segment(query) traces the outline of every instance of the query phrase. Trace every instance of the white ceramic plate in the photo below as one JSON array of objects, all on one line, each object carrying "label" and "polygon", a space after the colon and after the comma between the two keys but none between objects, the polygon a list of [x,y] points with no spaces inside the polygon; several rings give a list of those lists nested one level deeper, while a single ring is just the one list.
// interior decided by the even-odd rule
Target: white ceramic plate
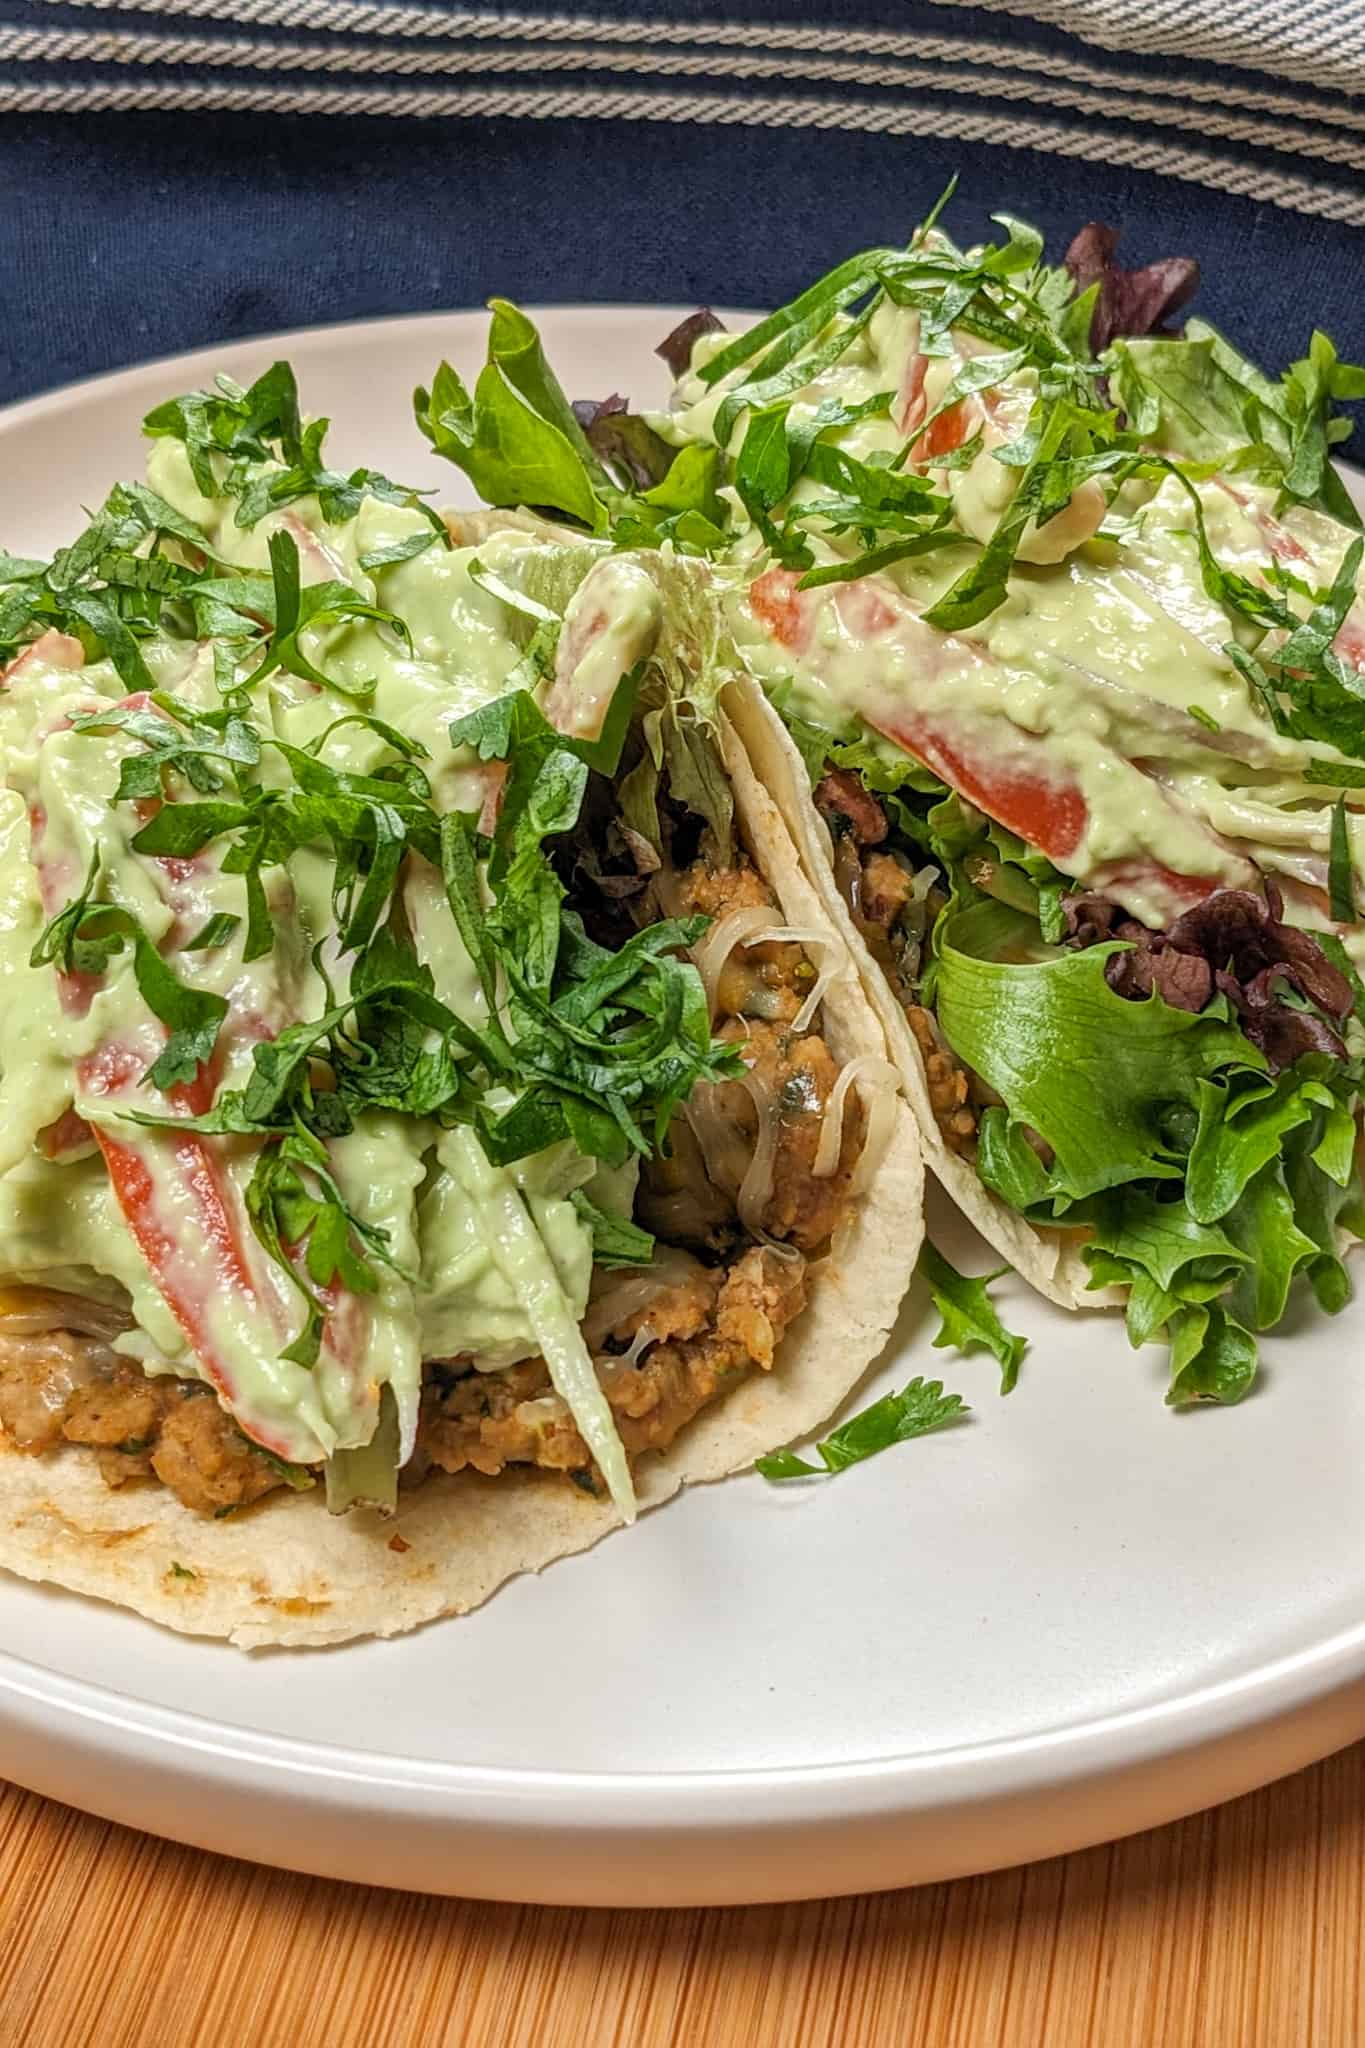
[{"label": "white ceramic plate", "polygon": [[[1015,1395],[998,1400],[993,1362],[934,1351],[918,1295],[861,1400],[919,1371],[941,1374],[974,1405],[970,1425],[897,1450],[829,1484],[784,1493],[751,1476],[685,1498],[593,1552],[503,1590],[485,1611],[390,1644],[248,1657],[62,1594],[0,1580],[0,1771],[37,1790],[111,1818],[223,1852],[351,1879],[492,1897],[602,1904],[752,1901],[901,1885],[1044,1856],[1177,1816],[1285,1773],[1365,1732],[1365,1377],[1360,1366],[1365,1304],[1266,1344],[1262,1381],[1240,1409],[1175,1416],[1163,1407],[1160,1351],[1129,1352],[1120,1322],[1054,1312],[1014,1282],[1002,1290],[1007,1319],[1034,1340]],[[464,480],[431,457],[410,419],[409,394],[446,353],[468,373],[482,359],[483,315],[381,322],[225,348],[88,383],[0,414],[0,546],[43,554],[67,540],[113,479],[140,471],[139,419],[150,404],[225,369],[245,381],[279,353],[294,360],[308,408],[333,417],[336,466],[365,462],[459,500]],[[666,375],[650,351],[676,315],[666,310],[569,309],[540,315],[548,347],[573,395],[661,394]],[[948,1254],[986,1262],[961,1224],[934,1217]]]}]

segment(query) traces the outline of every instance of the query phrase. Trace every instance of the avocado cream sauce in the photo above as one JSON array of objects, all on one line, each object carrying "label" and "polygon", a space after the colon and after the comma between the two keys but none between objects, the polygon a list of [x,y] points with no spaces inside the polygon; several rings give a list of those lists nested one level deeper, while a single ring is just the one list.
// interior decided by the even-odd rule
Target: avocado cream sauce
[{"label": "avocado cream sauce", "polygon": [[[1046,849],[1079,882],[1113,889],[1135,915],[1158,927],[1179,910],[1162,873],[1209,885],[1247,885],[1258,866],[1286,886],[1291,917],[1324,926],[1332,794],[1304,779],[1310,761],[1340,761],[1335,748],[1277,735],[1225,650],[1235,626],[1203,588],[1190,496],[1177,479],[1124,486],[1099,530],[1050,562],[1046,528],[1027,535],[1002,605],[964,633],[936,632],[921,616],[977,557],[965,544],[905,559],[874,575],[788,596],[801,628],[774,633],[772,613],[750,586],[766,557],[756,530],[740,548],[733,606],[735,635],[761,681],[789,686],[793,711],[838,730],[859,718],[914,751],[922,722],[989,786],[1028,780],[1084,801],[1084,829],[1072,846]],[[1295,509],[1276,518],[1270,489],[1214,479],[1196,484],[1210,546],[1218,562],[1262,583],[1278,556],[1309,584],[1329,586],[1352,536],[1325,515]],[[918,355],[918,315],[884,301],[842,357],[795,396],[792,419],[809,418],[822,402],[840,398],[851,406],[888,393],[888,408],[828,436],[862,462],[888,462],[903,449],[907,367]],[[984,540],[1007,507],[1019,473],[996,461],[989,445],[962,471],[937,471],[961,528]],[[717,409],[744,369],[707,388],[696,373],[728,337],[702,337],[672,412],[650,418],[673,442],[712,438]],[[957,335],[954,355],[922,359],[923,418],[932,414],[956,368],[982,344]],[[991,396],[1008,434],[1020,431],[1034,395],[1034,372],[1021,371]],[[856,535],[834,542],[806,529],[817,564],[859,552]],[[1341,935],[1358,963],[1365,964],[1365,934],[1350,926]],[[803,477],[791,503],[826,495],[824,486]],[[1357,872],[1361,872],[1362,819],[1348,818]],[[731,453],[742,443],[747,414],[731,429]]]},{"label": "avocado cream sauce", "polygon": [[[115,1136],[124,1126],[98,1075],[102,1047],[126,1043],[154,1059],[158,1045],[124,951],[85,1010],[63,1006],[54,969],[28,964],[44,922],[79,892],[98,850],[102,898],[133,910],[155,943],[182,941],[219,911],[244,915],[244,885],[212,846],[163,886],[128,844],[142,822],[132,805],[111,803],[122,757],[137,744],[121,733],[76,734],[69,720],[127,695],[110,662],[70,668],[35,651],[13,668],[0,695],[0,740],[8,783],[0,798],[0,1277],[130,1296],[137,1325],[118,1344],[152,1370],[195,1375],[196,1358],[152,1279],[110,1188],[103,1158],[75,1127],[61,1158],[44,1157],[69,1111]],[[385,1232],[401,1274],[378,1264],[379,1295],[367,1298],[371,1334],[359,1372],[324,1356],[315,1371],[292,1365],[237,1324],[247,1311],[225,1291],[210,1304],[216,1339],[240,1361],[233,1408],[254,1432],[286,1435],[297,1456],[369,1441],[382,1382],[393,1384],[410,1440],[424,1356],[461,1356],[494,1371],[540,1349],[491,1218],[498,1193],[516,1189],[557,1279],[564,1312],[576,1321],[585,1310],[592,1267],[591,1234],[569,1198],[594,1168],[566,1145],[490,1174],[489,1200],[475,1199],[442,1162],[443,1136],[434,1128],[373,1112],[331,1149],[334,1172],[353,1211]],[[342,687],[324,688],[278,671],[252,690],[258,727],[303,747],[356,706],[346,691],[373,682],[373,712],[429,749],[425,767],[439,808],[479,809],[490,771],[446,737],[450,722],[511,688],[523,652],[509,607],[471,575],[472,564],[515,584],[517,555],[537,543],[519,532],[491,536],[477,550],[433,544],[408,560],[366,571],[360,558],[431,530],[421,513],[366,497],[353,520],[329,526],[314,499],[294,504],[245,531],[234,524],[234,502],[201,496],[179,441],[155,441],[148,468],[150,486],[202,529],[215,556],[238,569],[269,574],[269,534],[282,526],[296,538],[304,583],[338,578],[407,622],[413,648],[370,621],[305,630],[307,657]],[[264,876],[277,942],[267,958],[244,966],[239,938],[208,952],[175,952],[181,980],[228,997],[231,1017],[259,1016],[261,1036],[325,1010],[328,996],[311,954],[333,929],[330,863],[306,850]],[[444,1002],[477,1023],[485,1000],[433,874],[413,878],[406,908]],[[218,702],[211,648],[155,636],[142,647],[157,684],[207,708]],[[383,740],[362,725],[346,725],[325,741],[330,764],[364,774],[384,756]],[[623,616],[608,618],[613,645],[639,641],[644,594],[628,576],[600,583],[598,605],[619,594]],[[227,1030],[221,1087],[241,1087],[251,1070],[251,1033]],[[225,1169],[244,1186],[254,1160],[246,1144]],[[629,1178],[593,1198],[630,1207]],[[322,949],[333,987],[344,987],[346,966]],[[281,1275],[288,1314],[300,1324],[303,1306]],[[138,1088],[135,1107],[162,1109],[155,1089]],[[30,848],[30,817],[42,820],[38,866]],[[262,775],[283,773],[266,752]]]}]

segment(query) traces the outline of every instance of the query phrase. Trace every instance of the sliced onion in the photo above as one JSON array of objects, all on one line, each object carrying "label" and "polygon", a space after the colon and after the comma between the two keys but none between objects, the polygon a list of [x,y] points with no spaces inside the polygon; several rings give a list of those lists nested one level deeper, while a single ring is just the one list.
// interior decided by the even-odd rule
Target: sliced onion
[{"label": "sliced onion", "polygon": [[711,1014],[715,1015],[719,977],[735,947],[771,923],[772,911],[770,906],[749,905],[730,912],[716,921],[692,951],[693,960],[703,984]]},{"label": "sliced onion", "polygon": [[826,991],[837,972],[835,962],[829,956],[833,949],[827,948],[825,964],[818,969],[817,978],[792,1023],[792,1032],[801,1033],[807,1030],[815,1017]]},{"label": "sliced onion", "polygon": [[742,942],[746,945],[770,942],[785,942],[824,948],[828,947],[828,936],[817,929],[783,924],[778,924],[766,929],[756,931],[746,936]]},{"label": "sliced onion", "polygon": [[[720,1098],[723,1088],[734,1083],[699,1083],[682,1105],[683,1115],[696,1140],[710,1181],[725,1193],[731,1193],[742,1184],[749,1165],[748,1141],[728,1112],[721,1107]],[[743,1152],[742,1164],[736,1155]]]},{"label": "sliced onion", "polygon": [[890,1134],[898,1076],[894,1066],[879,1056],[869,1054],[856,1057],[841,1070],[825,1110],[820,1137],[811,1170],[814,1178],[829,1178],[837,1169],[842,1148],[845,1106],[850,1089],[857,1084],[867,1113],[868,1126],[853,1186],[861,1189],[879,1162]]},{"label": "sliced onion", "polygon": [[736,1197],[736,1207],[741,1223],[755,1236],[761,1232],[762,1219],[773,1194],[773,1174],[777,1145],[777,1124],[772,1112],[772,1090],[751,1071],[738,1079],[738,1085],[744,1086],[754,1104],[758,1118],[757,1141]]},{"label": "sliced onion", "polygon": [[627,1350],[620,1354],[606,1354],[596,1357],[600,1375],[609,1389],[616,1379],[635,1369],[644,1351],[659,1341],[659,1334],[647,1321],[636,1333]]},{"label": "sliced onion", "polygon": [[765,1230],[760,1229],[755,1234],[759,1243],[774,1256],[787,1263],[801,1263],[805,1256],[797,1246],[775,1238]]},{"label": "sliced onion", "polygon": [[817,978],[791,1025],[792,1032],[801,1032],[807,1029],[836,970],[835,948],[827,934],[810,928],[791,926],[773,926],[750,934],[741,941],[745,946],[771,942],[799,944],[818,961],[823,958],[824,964],[817,967]]},{"label": "sliced onion", "polygon": [[590,1351],[599,1351],[610,1332],[651,1305],[663,1293],[688,1282],[701,1263],[682,1248],[659,1244],[649,1267],[611,1273],[594,1292],[581,1328]]},{"label": "sliced onion", "polygon": [[867,1076],[863,1096],[867,1125],[859,1160],[850,1187],[850,1194],[859,1194],[866,1188],[881,1162],[891,1138],[900,1086],[900,1074],[888,1063],[881,1063],[876,1074]]},{"label": "sliced onion", "polygon": [[11,1337],[45,1335],[57,1330],[66,1330],[108,1341],[128,1328],[132,1318],[122,1306],[50,1289],[23,1286],[0,1289],[0,1334]]},{"label": "sliced onion", "polygon": [[772,943],[796,944],[826,963],[818,969],[816,980],[791,1027],[800,1032],[807,1028],[836,969],[831,957],[835,951],[827,934],[817,929],[771,922],[772,909],[753,905],[734,910],[718,920],[693,950],[693,958],[704,987],[712,1017],[716,1014],[720,975],[736,947]]},{"label": "sliced onion", "polygon": [[569,1412],[566,1402],[557,1394],[552,1393],[531,1398],[517,1404],[516,1413],[517,1419],[524,1427],[548,1429],[563,1419]]}]

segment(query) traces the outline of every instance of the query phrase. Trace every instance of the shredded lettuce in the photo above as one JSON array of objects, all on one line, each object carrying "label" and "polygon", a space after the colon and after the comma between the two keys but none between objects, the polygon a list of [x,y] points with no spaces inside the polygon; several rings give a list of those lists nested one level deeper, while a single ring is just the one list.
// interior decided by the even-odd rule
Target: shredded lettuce
[{"label": "shredded lettuce", "polygon": [[628,1461],[609,1405],[553,1259],[538,1230],[527,1203],[511,1175],[493,1166],[472,1130],[460,1128],[447,1133],[440,1143],[441,1159],[462,1188],[480,1222],[488,1249],[506,1282],[526,1312],[554,1386],[568,1408],[614,1502],[627,1521],[635,1519],[635,1495]]},{"label": "shredded lettuce", "polygon": [[400,1421],[397,1399],[387,1383],[381,1390],[379,1419],[372,1439],[365,1446],[335,1451],[327,1462],[325,1473],[328,1513],[341,1514],[360,1506],[373,1507],[389,1515],[396,1509],[398,1472],[400,1461]]},{"label": "shredded lettuce", "polygon": [[569,1199],[592,1234],[594,1263],[604,1269],[650,1265],[655,1248],[655,1238],[621,1213],[600,1208],[581,1188],[572,1190]]}]

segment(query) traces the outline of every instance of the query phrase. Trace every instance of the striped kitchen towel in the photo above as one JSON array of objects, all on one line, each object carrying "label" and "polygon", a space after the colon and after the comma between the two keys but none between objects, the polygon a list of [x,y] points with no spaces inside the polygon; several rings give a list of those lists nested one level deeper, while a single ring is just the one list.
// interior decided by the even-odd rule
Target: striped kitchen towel
[{"label": "striped kitchen towel", "polygon": [[124,361],[249,332],[383,312],[473,303],[498,289],[532,300],[776,301],[847,249],[903,235],[955,170],[963,180],[955,227],[970,237],[997,206],[1034,218],[1058,244],[1087,218],[1122,226],[1128,260],[1194,254],[1206,272],[1201,310],[1278,368],[1322,324],[1357,358],[1365,345],[1365,0],[852,0],[742,0],[695,13],[696,0],[637,0],[571,12],[458,9],[424,0],[0,0],[0,253],[8,290],[0,338],[0,398]]}]

